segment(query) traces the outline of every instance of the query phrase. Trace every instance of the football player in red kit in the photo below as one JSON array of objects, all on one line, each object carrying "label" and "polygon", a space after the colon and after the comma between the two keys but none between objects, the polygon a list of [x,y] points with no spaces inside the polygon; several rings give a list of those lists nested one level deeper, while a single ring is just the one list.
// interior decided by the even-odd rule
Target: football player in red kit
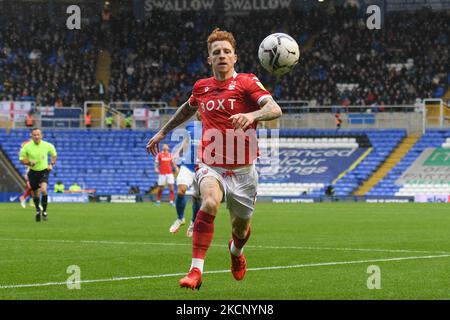
[{"label": "football player in red kit", "polygon": [[254,74],[237,73],[234,67],[237,61],[236,42],[233,35],[229,32],[216,29],[207,38],[208,57],[207,61],[212,68],[213,77],[198,80],[194,85],[190,98],[177,111],[174,115],[147,144],[147,151],[156,154],[159,150],[159,142],[172,130],[192,117],[198,109],[203,126],[199,164],[195,178],[198,183],[202,202],[195,221],[192,244],[192,263],[188,274],[179,281],[180,286],[198,290],[202,283],[202,276],[205,257],[213,238],[214,230],[214,222],[220,203],[225,201],[231,217],[231,239],[228,244],[231,260],[231,273],[236,280],[243,280],[247,268],[243,249],[250,236],[250,227],[256,199],[258,175],[254,163],[258,155],[256,127],[258,121],[266,121],[275,119],[281,116],[282,112],[279,106]]},{"label": "football player in red kit", "polygon": [[161,200],[163,189],[168,184],[170,192],[169,199],[171,205],[174,206],[174,176],[172,168],[177,169],[173,156],[170,152],[168,144],[164,144],[162,152],[158,153],[155,160],[155,172],[159,173],[158,180],[158,186],[157,199],[156,204],[159,205]]}]

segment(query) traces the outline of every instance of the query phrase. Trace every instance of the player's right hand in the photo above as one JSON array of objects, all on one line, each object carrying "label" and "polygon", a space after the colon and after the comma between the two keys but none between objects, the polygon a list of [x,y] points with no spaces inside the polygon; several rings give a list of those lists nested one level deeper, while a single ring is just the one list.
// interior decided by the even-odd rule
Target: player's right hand
[{"label": "player's right hand", "polygon": [[148,142],[146,146],[147,153],[150,153],[155,156],[159,153],[159,146],[160,140],[161,142],[164,137],[166,135],[164,135],[160,132],[159,132],[153,136]]},{"label": "player's right hand", "polygon": [[37,162],[35,161],[30,160],[29,162],[29,166],[31,167],[35,166]]}]

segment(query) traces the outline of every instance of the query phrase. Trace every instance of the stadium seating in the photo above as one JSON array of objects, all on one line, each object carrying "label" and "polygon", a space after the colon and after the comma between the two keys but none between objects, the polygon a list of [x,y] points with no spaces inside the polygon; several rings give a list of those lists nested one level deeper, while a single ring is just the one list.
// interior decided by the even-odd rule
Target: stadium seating
[{"label": "stadium seating", "polygon": [[412,196],[425,193],[426,194],[448,194],[448,184],[406,184],[402,186],[397,186],[396,182],[401,176],[421,154],[426,148],[448,147],[448,141],[450,141],[450,131],[446,130],[428,130],[398,164],[367,194],[377,196],[381,195],[398,196]]},{"label": "stadium seating", "polygon": [[[154,157],[146,153],[145,144],[154,132],[130,131],[113,131],[101,130],[97,131],[75,130],[45,130],[43,139],[54,144],[58,153],[58,159],[57,164],[50,177],[49,186],[52,191],[55,183],[59,180],[67,187],[76,182],[81,185],[83,189],[96,189],[98,194],[127,194],[131,186],[138,186],[142,193],[154,185],[157,180],[154,168]],[[24,175],[26,168],[18,161],[18,154],[21,143],[29,138],[29,130],[13,130],[7,135],[3,128],[0,132],[0,145],[17,169]],[[174,147],[174,142],[166,140],[170,147]]]},{"label": "stadium seating", "polygon": [[260,183],[258,187],[258,196],[291,196],[295,197],[305,195],[309,195],[313,192],[319,190],[323,190],[325,186],[321,183]]},{"label": "stadium seating", "polygon": [[[44,131],[44,139],[55,144],[59,155],[59,160],[50,179],[50,190],[59,179],[67,186],[77,181],[84,189],[96,189],[98,194],[127,194],[131,186],[138,186],[142,194],[156,183],[158,177],[154,171],[154,157],[146,153],[145,143],[154,132],[144,131],[97,130],[93,131],[79,130],[55,130]],[[342,197],[351,196],[354,191],[377,170],[406,135],[406,130],[325,130],[281,129],[279,142],[280,150],[318,150],[330,148],[334,149],[373,148],[355,167],[338,166],[338,173],[343,173],[338,177],[332,176],[336,183],[334,185],[335,195]],[[398,187],[395,182],[427,147],[448,147],[450,142],[450,131],[440,130],[431,130],[426,132],[403,159],[366,195],[371,196],[399,196],[421,194],[427,191],[433,194],[449,194],[449,184],[406,184]],[[315,179],[313,175],[297,176],[296,181],[288,180],[281,176],[268,180],[260,172],[259,196],[296,196],[305,195],[317,197],[325,195],[325,188],[332,183],[329,177],[325,180]],[[4,129],[0,129],[0,146],[18,170],[23,174],[26,169],[19,163],[18,154],[21,143],[29,138],[29,131],[16,129],[7,133]],[[260,149],[270,147],[269,138],[260,137]],[[165,141],[173,149],[175,143],[167,137]]]}]

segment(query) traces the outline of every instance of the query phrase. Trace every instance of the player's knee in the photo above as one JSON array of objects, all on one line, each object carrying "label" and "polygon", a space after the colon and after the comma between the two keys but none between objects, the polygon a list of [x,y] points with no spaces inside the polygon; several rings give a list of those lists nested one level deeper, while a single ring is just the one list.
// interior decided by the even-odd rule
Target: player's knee
[{"label": "player's knee", "polygon": [[202,211],[213,213],[217,212],[218,209],[220,204],[220,201],[211,196],[205,196],[202,202]]}]

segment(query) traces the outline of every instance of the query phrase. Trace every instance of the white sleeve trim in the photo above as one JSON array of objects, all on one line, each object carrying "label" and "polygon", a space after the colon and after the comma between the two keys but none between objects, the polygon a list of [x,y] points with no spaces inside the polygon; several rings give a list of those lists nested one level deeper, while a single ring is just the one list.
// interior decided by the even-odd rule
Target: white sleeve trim
[{"label": "white sleeve trim", "polygon": [[269,97],[273,97],[269,94],[267,94],[262,96],[257,100],[257,104],[260,105],[261,101],[266,98]]}]

